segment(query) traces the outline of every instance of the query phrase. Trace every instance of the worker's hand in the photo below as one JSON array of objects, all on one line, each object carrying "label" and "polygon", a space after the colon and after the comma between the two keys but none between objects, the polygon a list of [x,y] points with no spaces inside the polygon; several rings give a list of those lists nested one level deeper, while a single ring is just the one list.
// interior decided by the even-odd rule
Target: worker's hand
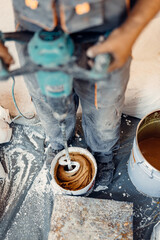
[{"label": "worker's hand", "polygon": [[106,40],[102,43],[97,44],[87,50],[87,56],[91,58],[93,58],[97,56],[98,54],[109,53],[111,54],[113,58],[111,63],[108,69],[108,72],[112,72],[112,71],[122,67],[127,60],[128,58],[131,54],[131,49],[133,44],[131,39],[130,38],[127,33],[120,28],[118,28],[112,32]]},{"label": "worker's hand", "polygon": [[0,42],[0,57],[3,61],[8,67],[13,63],[14,63],[14,61],[11,55],[9,54],[8,49],[8,48],[4,46],[2,42]]}]

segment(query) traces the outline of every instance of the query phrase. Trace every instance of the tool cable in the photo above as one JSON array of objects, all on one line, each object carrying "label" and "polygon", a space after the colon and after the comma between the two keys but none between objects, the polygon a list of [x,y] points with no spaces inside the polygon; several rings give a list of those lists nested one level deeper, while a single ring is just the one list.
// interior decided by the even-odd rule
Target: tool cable
[{"label": "tool cable", "polygon": [[20,117],[22,117],[28,120],[29,120],[33,119],[35,115],[34,115],[31,117],[26,117],[20,110],[18,106],[16,101],[14,92],[15,88],[15,79],[16,78],[12,77],[13,82],[12,87],[12,96],[14,104],[19,114],[20,115],[17,115],[13,120],[12,118],[12,122],[19,118]]}]

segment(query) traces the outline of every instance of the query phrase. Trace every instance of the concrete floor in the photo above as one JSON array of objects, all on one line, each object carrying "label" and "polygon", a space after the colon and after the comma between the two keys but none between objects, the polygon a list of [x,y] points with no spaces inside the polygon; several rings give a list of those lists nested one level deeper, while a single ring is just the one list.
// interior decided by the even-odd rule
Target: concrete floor
[{"label": "concrete floor", "polygon": [[[155,108],[160,108],[160,101],[158,92],[160,91],[160,70],[159,66],[160,60],[160,46],[159,42],[160,38],[160,15],[158,15],[147,27],[140,36],[135,45],[132,52],[133,58],[131,69],[130,81],[127,88],[125,105],[124,109],[124,113],[141,118],[145,113],[145,112],[149,112]],[[15,93],[17,103],[19,107],[23,113],[29,112],[31,113],[35,112],[31,99],[26,88],[22,77],[18,77],[16,82]],[[11,2],[11,0],[6,0],[4,1],[0,0],[0,27],[1,31],[14,31],[14,20]],[[0,105],[4,107],[9,109],[11,115],[16,117],[17,111],[13,103],[11,92],[12,80],[8,80],[10,81],[0,83]],[[14,44],[9,42],[8,46],[10,51],[14,57],[16,63],[14,67],[19,65],[18,63],[18,59]],[[151,90],[149,89],[156,90],[156,99],[153,101],[155,94],[151,95],[152,101],[148,98],[148,94]],[[144,110],[144,102],[146,107]],[[154,89],[153,86],[153,82],[154,83]]]}]

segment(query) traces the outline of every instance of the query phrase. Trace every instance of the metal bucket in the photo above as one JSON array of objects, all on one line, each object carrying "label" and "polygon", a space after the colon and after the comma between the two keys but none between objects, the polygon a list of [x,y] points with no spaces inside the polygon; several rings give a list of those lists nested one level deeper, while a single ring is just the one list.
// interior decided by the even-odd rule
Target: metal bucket
[{"label": "metal bucket", "polygon": [[153,232],[152,232],[150,240],[156,240],[160,239],[160,220],[153,228]]},{"label": "metal bucket", "polygon": [[142,154],[141,149],[140,151],[139,143],[144,140],[150,138],[160,138],[160,110],[159,110],[152,112],[143,118],[140,122],[137,127],[136,134],[136,138],[135,136],[132,151],[129,159],[128,166],[128,173],[131,180],[134,185],[137,189],[139,191],[151,197],[160,197],[160,171],[150,164]]},{"label": "metal bucket", "polygon": [[55,179],[55,168],[59,159],[65,154],[65,150],[63,150],[56,155],[51,164],[51,168],[50,173],[52,177],[51,183],[54,191],[54,194],[74,195],[77,196],[88,196],[92,191],[94,187],[96,175],[97,173],[97,166],[96,161],[92,154],[87,150],[82,148],[76,147],[68,147],[69,153],[78,153],[82,155],[84,155],[90,159],[90,161],[92,161],[94,168],[94,175],[91,181],[87,186],[82,189],[78,190],[67,190],[63,188],[59,185],[58,184]]}]

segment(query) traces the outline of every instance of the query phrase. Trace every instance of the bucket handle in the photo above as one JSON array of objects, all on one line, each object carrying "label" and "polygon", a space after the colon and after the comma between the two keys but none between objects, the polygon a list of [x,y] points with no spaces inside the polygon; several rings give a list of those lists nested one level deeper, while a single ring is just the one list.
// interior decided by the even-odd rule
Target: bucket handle
[{"label": "bucket handle", "polygon": [[[153,180],[153,168],[152,170],[148,172],[149,171],[145,171],[145,168],[144,170],[151,180],[152,178]],[[132,148],[132,154],[134,163],[136,163],[136,161],[133,150]],[[138,161],[137,164],[138,165],[140,165],[144,163],[144,160],[140,160],[142,161]],[[145,163],[145,165],[147,168],[148,170],[148,167]]]},{"label": "bucket handle", "polygon": [[[148,172],[149,171],[145,171],[145,168],[144,170],[151,180],[152,178],[153,180],[153,168],[152,170]],[[146,166],[147,168],[149,167],[147,166]]]},{"label": "bucket handle", "polygon": [[149,175],[150,178],[153,179],[153,171],[152,169]]},{"label": "bucket handle", "polygon": [[137,162],[137,164],[141,164],[145,161],[143,160],[138,162],[136,160],[135,158],[133,148],[132,150],[133,162],[136,163]]},{"label": "bucket handle", "polygon": [[139,165],[143,163],[145,161],[142,160],[142,161],[136,163]]}]

